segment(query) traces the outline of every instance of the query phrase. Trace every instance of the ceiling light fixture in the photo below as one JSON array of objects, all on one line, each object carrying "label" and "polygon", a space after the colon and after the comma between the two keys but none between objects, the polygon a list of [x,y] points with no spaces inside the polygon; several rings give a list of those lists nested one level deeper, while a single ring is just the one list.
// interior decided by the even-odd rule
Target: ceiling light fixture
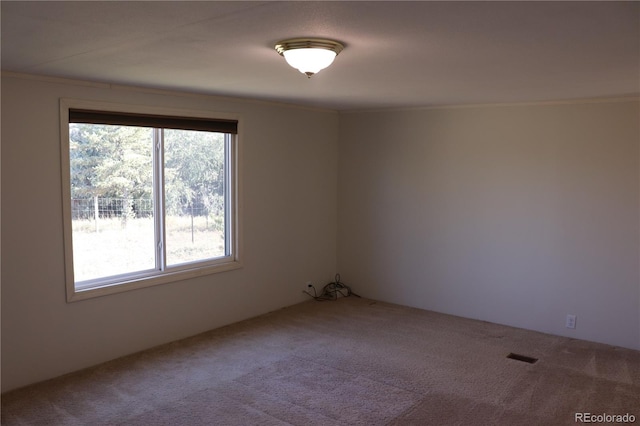
[{"label": "ceiling light fixture", "polygon": [[275,46],[276,51],[283,56],[289,65],[310,77],[331,64],[335,58],[344,48],[343,44],[333,40],[316,38],[296,38],[279,41]]}]

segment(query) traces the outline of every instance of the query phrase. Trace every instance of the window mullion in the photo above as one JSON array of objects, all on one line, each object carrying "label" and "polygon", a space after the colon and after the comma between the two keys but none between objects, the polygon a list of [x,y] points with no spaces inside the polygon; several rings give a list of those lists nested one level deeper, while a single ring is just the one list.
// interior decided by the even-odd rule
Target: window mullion
[{"label": "window mullion", "polygon": [[156,269],[163,272],[166,268],[166,254],[164,214],[164,206],[165,202],[164,193],[164,134],[163,130],[155,128],[153,133],[154,153],[153,157],[154,167],[153,166],[154,174],[153,183],[154,201],[155,249]]},{"label": "window mullion", "polygon": [[236,250],[232,246],[231,230],[232,224],[232,217],[234,213],[232,210],[231,193],[233,189],[231,183],[232,182],[231,175],[232,169],[231,165],[234,160],[232,146],[232,138],[235,136],[230,134],[225,134],[224,139],[224,190],[224,218],[225,224],[224,228],[225,250],[225,256],[230,256],[233,250]]}]

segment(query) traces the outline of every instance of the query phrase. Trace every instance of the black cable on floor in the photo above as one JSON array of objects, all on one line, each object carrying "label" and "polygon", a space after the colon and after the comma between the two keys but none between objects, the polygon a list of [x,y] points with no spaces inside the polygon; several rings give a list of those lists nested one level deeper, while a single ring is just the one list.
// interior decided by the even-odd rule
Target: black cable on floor
[{"label": "black cable on floor", "polygon": [[351,288],[340,281],[340,274],[336,274],[335,281],[327,284],[323,287],[322,292],[318,295],[314,286],[312,286],[314,294],[309,293],[308,291],[303,291],[316,301],[333,301],[337,300],[340,295],[343,297],[347,297],[351,296],[360,297],[360,296],[354,293]]}]

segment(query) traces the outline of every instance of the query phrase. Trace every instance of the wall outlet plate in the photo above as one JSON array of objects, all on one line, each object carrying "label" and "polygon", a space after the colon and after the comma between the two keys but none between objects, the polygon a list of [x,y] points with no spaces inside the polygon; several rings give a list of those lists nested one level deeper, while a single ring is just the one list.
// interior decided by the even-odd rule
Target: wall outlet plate
[{"label": "wall outlet plate", "polygon": [[575,329],[576,327],[576,315],[571,314],[567,314],[566,319],[566,328]]},{"label": "wall outlet plate", "polygon": [[302,291],[310,294],[313,295],[313,285],[311,281],[307,281],[304,285]]}]

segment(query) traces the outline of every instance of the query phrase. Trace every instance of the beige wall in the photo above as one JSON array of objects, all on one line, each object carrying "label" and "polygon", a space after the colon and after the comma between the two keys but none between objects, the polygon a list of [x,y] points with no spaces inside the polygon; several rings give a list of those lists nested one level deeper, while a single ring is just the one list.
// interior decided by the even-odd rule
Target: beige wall
[{"label": "beige wall", "polygon": [[[639,110],[637,101],[616,102],[351,113],[341,115],[339,152],[338,229],[338,268],[343,278],[364,296],[396,303],[556,334],[640,349],[639,210]],[[578,315],[576,330],[564,328],[567,313]]]},{"label": "beige wall", "polygon": [[[236,101],[203,96],[153,93],[66,82],[25,79],[3,75],[2,82],[2,391],[48,378],[306,300],[301,291],[306,281],[326,283],[335,275],[338,114],[255,102]],[[62,97],[178,108],[240,113],[242,122],[244,265],[243,269],[69,304],[65,301],[60,164],[59,101]]]},{"label": "beige wall", "polygon": [[[2,391],[15,388],[305,300],[300,290],[307,280],[323,285],[338,271],[353,290],[367,297],[546,332],[640,349],[640,234],[639,113],[637,101],[338,114],[265,103],[182,94],[144,91],[58,80],[30,79],[4,74],[2,84]],[[58,100],[62,97],[242,114],[244,269],[73,303],[65,303],[60,166]],[[563,327],[567,312],[579,316],[576,331]]]}]

